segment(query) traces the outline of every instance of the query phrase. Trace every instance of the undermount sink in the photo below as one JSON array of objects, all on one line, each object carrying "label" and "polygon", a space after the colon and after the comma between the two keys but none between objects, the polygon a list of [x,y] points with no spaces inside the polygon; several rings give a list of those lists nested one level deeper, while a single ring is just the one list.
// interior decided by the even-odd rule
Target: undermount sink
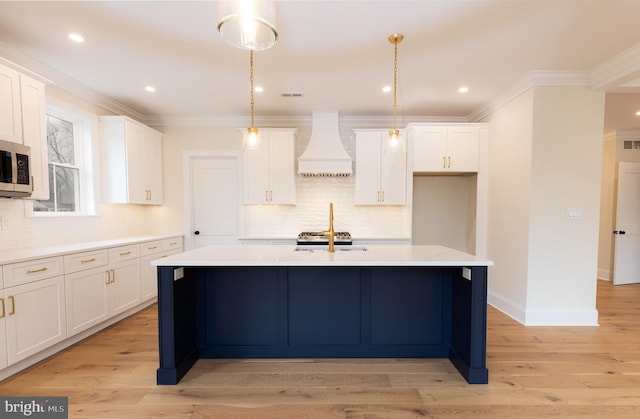
[{"label": "undermount sink", "polygon": [[[293,251],[316,252],[328,252],[328,246],[320,245],[311,245],[307,246],[296,246]],[[358,246],[347,245],[343,246],[335,246],[335,251],[338,252],[346,251],[357,252],[362,252],[367,251],[367,247]]]}]

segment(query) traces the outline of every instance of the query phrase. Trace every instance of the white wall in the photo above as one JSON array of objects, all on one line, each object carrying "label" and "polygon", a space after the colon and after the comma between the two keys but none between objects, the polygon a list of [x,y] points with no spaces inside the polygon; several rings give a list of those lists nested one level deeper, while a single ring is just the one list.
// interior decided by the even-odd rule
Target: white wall
[{"label": "white wall", "polygon": [[[159,207],[147,207],[136,205],[102,205],[100,194],[100,184],[103,174],[100,167],[99,144],[99,137],[95,144],[96,177],[95,182],[97,197],[96,215],[75,217],[70,216],[50,217],[40,217],[26,216],[28,201],[15,199],[0,199],[0,216],[4,219],[6,228],[0,230],[0,249],[20,248],[64,244],[154,234],[163,230],[163,209]],[[46,94],[48,102],[51,101],[58,105],[64,104],[82,112],[93,114],[111,114],[104,109],[82,101],[52,86],[47,86]],[[174,233],[182,229],[170,231]]]},{"label": "white wall", "polygon": [[[529,268],[526,324],[597,324],[596,293],[602,149],[602,136],[604,120],[604,93],[593,91],[587,88],[563,87],[535,87],[533,138]],[[567,220],[567,209],[577,208],[582,211],[582,220]]]},{"label": "white wall", "polygon": [[[244,231],[246,236],[279,238],[284,237],[295,238],[300,231],[317,230],[327,228],[329,202],[334,202],[335,229],[348,231],[356,238],[382,237],[387,238],[410,238],[411,234],[410,208],[406,206],[382,206],[378,207],[354,205],[354,177],[322,178],[296,176],[297,205],[249,205],[244,207],[245,215]],[[183,173],[182,160],[183,152],[187,150],[203,150],[236,151],[241,150],[241,133],[237,128],[223,127],[191,127],[176,126],[163,128],[164,136],[165,205],[168,216],[167,223],[174,228],[182,227],[184,218],[183,197]],[[295,147],[296,159],[304,150],[309,140],[311,132],[311,126],[299,126],[296,134]],[[352,133],[354,127],[340,126],[340,133],[347,152],[353,157],[355,156],[355,143]]]},{"label": "white wall", "polygon": [[490,116],[489,161],[488,191],[487,256],[494,261],[495,265],[489,269],[489,303],[523,323],[525,318],[529,255],[529,231],[531,179],[533,91],[529,90],[519,96]]},{"label": "white wall", "polygon": [[[595,299],[597,272],[599,210],[604,94],[580,87],[536,87],[527,91],[491,115],[490,151],[488,256],[496,262],[490,273],[489,302],[526,325],[590,325],[598,323]],[[582,212],[582,220],[566,220],[567,208],[579,208]]]}]

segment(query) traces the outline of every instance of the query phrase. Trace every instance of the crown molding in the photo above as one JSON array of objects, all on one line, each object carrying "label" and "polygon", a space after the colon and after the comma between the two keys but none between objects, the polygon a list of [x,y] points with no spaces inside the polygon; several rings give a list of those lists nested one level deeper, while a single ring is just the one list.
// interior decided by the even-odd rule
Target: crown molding
[{"label": "crown molding", "polygon": [[597,66],[592,70],[590,75],[591,79],[591,85],[593,89],[604,89],[611,87],[618,86],[640,75],[640,44],[637,44]]},{"label": "crown molding", "polygon": [[526,91],[534,87],[586,86],[587,87],[591,86],[590,72],[578,71],[561,71],[531,70],[524,75],[513,84],[503,93],[489,103],[478,108],[468,115],[467,119],[472,122],[478,122],[507,104]]},{"label": "crown molding", "polygon": [[[238,117],[234,116],[164,116],[160,115],[143,117],[141,122],[151,126],[205,126],[230,127],[247,126],[251,116]],[[299,115],[297,116],[256,116],[254,120],[257,127],[296,127],[312,125],[312,115]],[[390,116],[357,116],[339,115],[340,126],[364,128],[387,128],[392,126],[394,119]],[[450,123],[468,122],[467,117],[447,116],[402,116],[396,125],[401,126],[411,123],[423,123],[427,122]]]},{"label": "crown molding", "polygon": [[6,64],[48,84],[52,84],[61,89],[81,99],[105,109],[118,115],[125,115],[137,120],[144,120],[144,115],[117,101],[108,96],[101,94],[61,72],[19,51],[0,41],[0,61]]}]

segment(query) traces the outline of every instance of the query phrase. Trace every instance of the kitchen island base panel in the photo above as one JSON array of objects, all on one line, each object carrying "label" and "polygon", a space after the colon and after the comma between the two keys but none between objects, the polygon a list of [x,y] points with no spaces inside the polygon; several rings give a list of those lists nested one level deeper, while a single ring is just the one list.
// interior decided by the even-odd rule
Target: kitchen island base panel
[{"label": "kitchen island base panel", "polygon": [[449,358],[469,383],[488,383],[484,338],[486,334],[486,267],[471,267],[474,282],[463,279],[460,267],[182,267],[184,277],[176,279],[175,270],[181,267],[159,266],[158,270],[159,296],[160,367],[157,373],[157,384],[177,384],[198,358]]}]

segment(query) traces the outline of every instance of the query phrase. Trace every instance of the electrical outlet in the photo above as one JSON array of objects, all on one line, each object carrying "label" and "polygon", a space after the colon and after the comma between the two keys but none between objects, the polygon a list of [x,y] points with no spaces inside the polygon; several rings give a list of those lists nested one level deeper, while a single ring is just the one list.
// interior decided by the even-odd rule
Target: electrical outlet
[{"label": "electrical outlet", "polygon": [[566,216],[567,220],[581,220],[582,218],[582,209],[580,208],[567,208],[566,211]]}]

